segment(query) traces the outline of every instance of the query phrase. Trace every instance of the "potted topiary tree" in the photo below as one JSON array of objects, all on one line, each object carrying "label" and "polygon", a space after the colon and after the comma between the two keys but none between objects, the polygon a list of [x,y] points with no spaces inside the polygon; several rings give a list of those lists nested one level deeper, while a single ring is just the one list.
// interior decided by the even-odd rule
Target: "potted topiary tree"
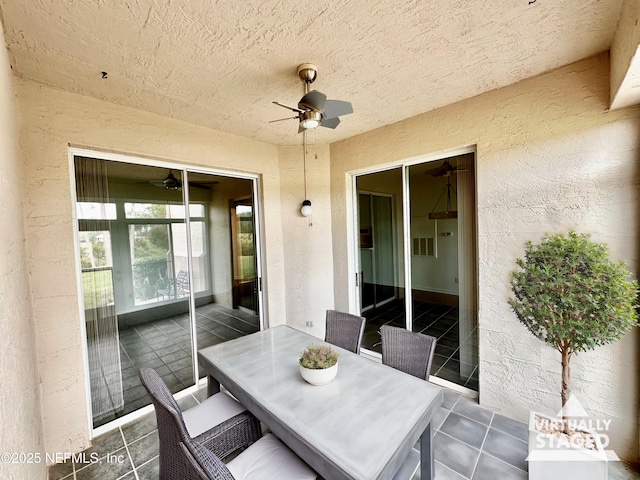
[{"label": "potted topiary tree", "polygon": [[[571,394],[570,377],[570,360],[574,354],[616,341],[637,323],[636,303],[637,282],[633,280],[624,262],[611,262],[605,245],[593,242],[588,234],[579,234],[571,231],[566,234],[546,235],[539,244],[527,243],[524,259],[516,259],[519,270],[512,273],[511,286],[515,298],[510,298],[509,303],[521,323],[537,338],[552,346],[561,353],[562,375],[561,397],[563,414],[559,420],[532,412],[530,422],[530,461],[532,449],[542,446],[539,428],[544,426],[544,433],[566,439],[562,446],[573,454],[579,439],[584,445],[586,432],[574,429],[564,413]],[[593,461],[582,469],[576,461],[562,462],[568,455],[562,454],[553,462],[529,462],[529,478],[558,478],[569,479],[601,478]],[[599,444],[598,436],[594,435],[585,442]],[[604,478],[606,478],[606,459],[604,465]],[[560,472],[550,470],[568,468]],[[551,441],[544,448],[551,447]]]}]

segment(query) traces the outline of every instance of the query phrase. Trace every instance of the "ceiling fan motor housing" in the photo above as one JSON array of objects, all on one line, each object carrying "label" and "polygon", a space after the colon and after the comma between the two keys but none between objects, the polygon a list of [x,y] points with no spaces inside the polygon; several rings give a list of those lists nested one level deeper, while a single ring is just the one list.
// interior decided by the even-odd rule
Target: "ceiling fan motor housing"
[{"label": "ceiling fan motor housing", "polygon": [[304,63],[299,66],[297,70],[297,73],[300,79],[307,84],[313,83],[317,77],[317,67],[313,64],[308,63]]}]

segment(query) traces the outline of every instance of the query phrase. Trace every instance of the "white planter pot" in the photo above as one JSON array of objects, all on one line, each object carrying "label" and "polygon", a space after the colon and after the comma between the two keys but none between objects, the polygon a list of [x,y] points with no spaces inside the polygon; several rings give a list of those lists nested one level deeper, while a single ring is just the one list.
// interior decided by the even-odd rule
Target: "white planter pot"
[{"label": "white planter pot", "polygon": [[300,372],[303,378],[309,383],[313,385],[323,385],[327,384],[333,380],[336,376],[338,371],[338,362],[334,366],[324,369],[310,369],[300,366]]},{"label": "white planter pot", "polygon": [[529,453],[528,460],[529,480],[548,480],[552,479],[573,480],[607,480],[608,470],[607,456],[597,433],[591,432],[595,440],[597,451],[591,450],[560,439],[556,436],[542,433],[536,429],[535,416],[546,418],[556,422],[560,419],[531,411],[529,425]]}]

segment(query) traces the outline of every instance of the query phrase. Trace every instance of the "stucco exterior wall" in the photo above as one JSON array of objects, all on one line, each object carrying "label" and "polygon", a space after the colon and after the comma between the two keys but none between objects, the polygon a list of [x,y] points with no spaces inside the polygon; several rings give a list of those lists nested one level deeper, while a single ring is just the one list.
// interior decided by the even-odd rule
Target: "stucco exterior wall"
[{"label": "stucco exterior wall", "polygon": [[2,23],[0,21],[0,171],[0,225],[4,226],[0,240],[0,330],[0,452],[33,454],[32,460],[41,454],[40,462],[26,463],[0,462],[0,479],[43,479],[46,475],[43,451],[43,441],[34,326],[29,290],[24,239],[23,206],[23,173],[18,148],[18,132],[15,109],[13,80],[7,51],[4,40]]},{"label": "stucco exterior wall", "polygon": [[[324,339],[326,309],[334,309],[333,258],[331,228],[331,211],[329,145],[310,144],[308,148],[307,161],[307,197],[312,203],[313,216],[304,218],[299,211],[304,198],[304,182],[303,151],[302,147],[280,146],[279,151],[281,182],[282,238],[285,254],[285,275],[287,287],[287,323],[296,328]],[[306,322],[312,322],[312,326],[308,327]]]},{"label": "stucco exterior wall", "polygon": [[198,166],[207,166],[259,174],[261,178],[267,290],[266,295],[268,318],[278,323],[286,322],[284,265],[282,243],[278,149],[274,146],[174,120],[157,115],[57,90],[32,82],[16,80],[20,123],[20,143],[21,157],[26,169],[25,213],[29,272],[34,305],[41,387],[45,446],[48,451],[72,452],[81,450],[89,445],[89,418],[87,408],[86,380],[82,347],[83,343],[78,299],[77,270],[75,258],[72,191],[68,144],[135,155],[148,156]]},{"label": "stucco exterior wall", "polygon": [[610,97],[611,109],[638,104],[638,73],[640,34],[640,3],[634,0],[624,0],[617,27],[610,49],[611,66],[610,77]]},{"label": "stucco exterior wall", "polygon": [[[525,422],[530,409],[556,414],[560,408],[560,354],[530,335],[508,307],[509,276],[528,239],[538,241],[545,232],[563,232],[570,229],[590,233],[595,240],[608,243],[613,258],[626,260],[633,272],[639,272],[639,206],[640,108],[630,108],[608,113],[609,87],[609,60],[605,53],[540,76],[331,145],[331,187],[335,296],[337,308],[349,309],[348,200],[347,173],[376,165],[391,165],[413,158],[470,145],[477,145],[477,165],[479,296],[480,404]],[[624,460],[638,461],[638,407],[639,333],[637,327],[618,343],[573,357],[573,391],[592,418],[611,420],[611,446]]]}]

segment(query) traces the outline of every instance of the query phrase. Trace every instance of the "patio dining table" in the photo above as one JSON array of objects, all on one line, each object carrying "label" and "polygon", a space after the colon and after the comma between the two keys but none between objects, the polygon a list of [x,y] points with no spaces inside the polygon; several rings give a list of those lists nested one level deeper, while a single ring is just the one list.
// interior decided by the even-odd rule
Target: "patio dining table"
[{"label": "patio dining table", "polygon": [[[304,382],[299,372],[298,360],[301,353],[308,345],[325,343],[315,337],[286,326],[279,326],[199,350],[200,365],[208,372],[210,394],[217,392],[222,384],[282,441],[325,479],[378,480],[399,478],[412,457],[420,458],[422,480],[434,479],[433,434],[430,422],[443,399],[442,389],[437,386],[343,349],[333,347],[340,353],[337,377],[328,385],[316,386]],[[413,447],[419,439],[420,445],[419,455]]]}]

